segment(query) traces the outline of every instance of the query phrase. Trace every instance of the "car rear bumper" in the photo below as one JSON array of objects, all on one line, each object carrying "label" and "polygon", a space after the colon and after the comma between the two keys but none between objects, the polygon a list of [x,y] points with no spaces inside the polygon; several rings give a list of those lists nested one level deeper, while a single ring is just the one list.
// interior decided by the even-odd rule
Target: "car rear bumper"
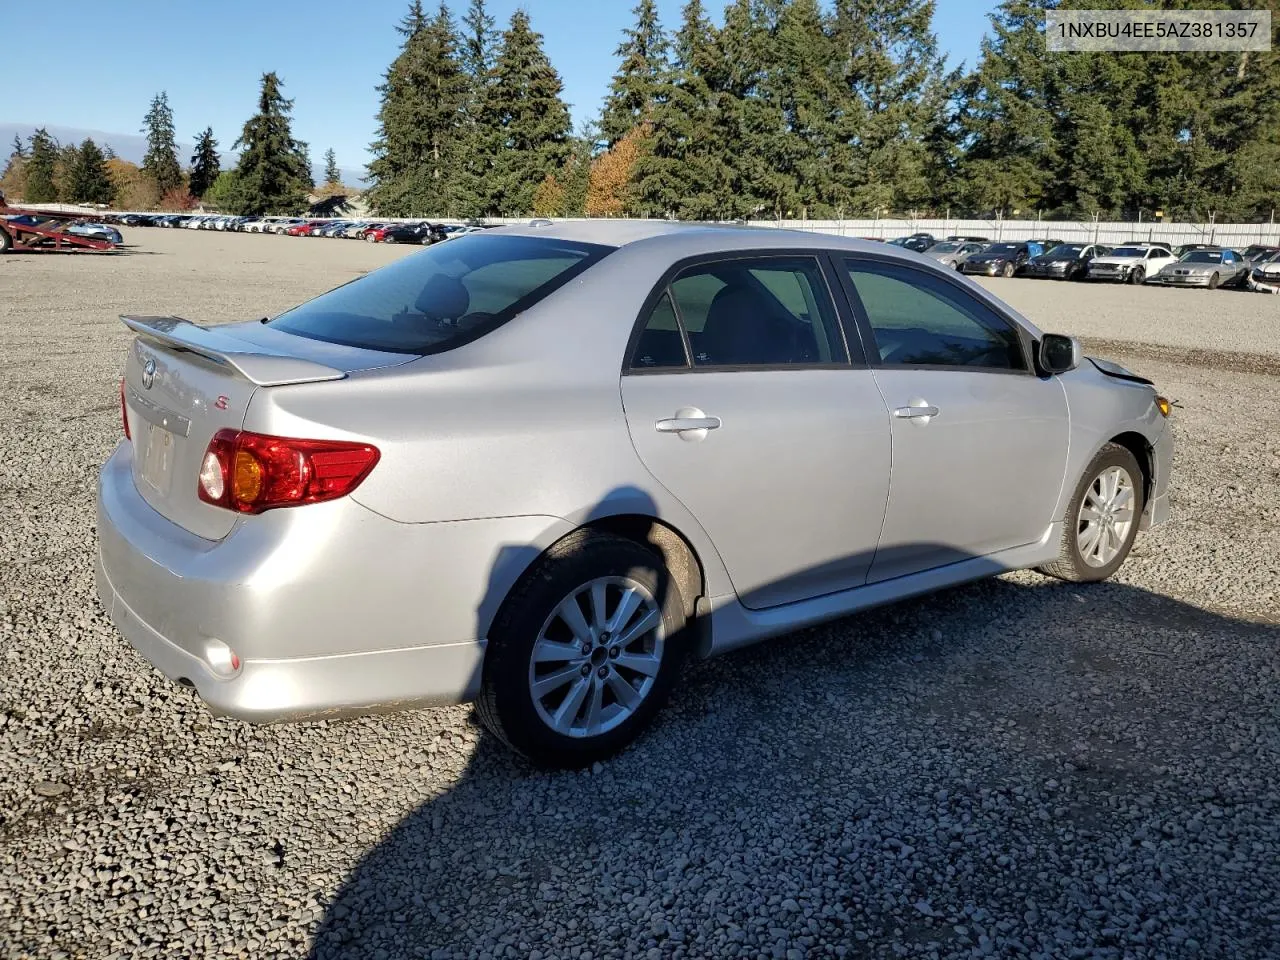
[{"label": "car rear bumper", "polygon": [[[521,570],[540,552],[533,544],[555,518],[527,517],[406,525],[382,517],[348,498],[245,518],[220,542],[199,538],[161,516],[139,496],[133,482],[130,445],[120,444],[99,477],[97,587],[102,604],[123,636],[166,677],[192,685],[214,712],[256,722],[361,713],[379,709],[464,702],[478,693],[488,620]],[[239,670],[219,672],[219,641],[239,655]]]}]

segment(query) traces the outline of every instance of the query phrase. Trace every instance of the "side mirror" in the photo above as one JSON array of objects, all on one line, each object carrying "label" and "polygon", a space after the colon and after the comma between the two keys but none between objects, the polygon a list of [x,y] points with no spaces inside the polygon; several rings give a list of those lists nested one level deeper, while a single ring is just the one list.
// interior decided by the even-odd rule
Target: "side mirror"
[{"label": "side mirror", "polygon": [[1051,375],[1066,373],[1078,367],[1083,358],[1081,346],[1075,338],[1057,334],[1044,334],[1039,345],[1039,365],[1042,371]]}]

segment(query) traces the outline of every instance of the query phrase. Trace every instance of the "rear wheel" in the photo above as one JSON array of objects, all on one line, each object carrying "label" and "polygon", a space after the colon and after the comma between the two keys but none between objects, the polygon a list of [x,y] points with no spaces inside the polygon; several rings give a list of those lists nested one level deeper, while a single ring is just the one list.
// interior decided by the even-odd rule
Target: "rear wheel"
[{"label": "rear wheel", "polygon": [[500,739],[541,766],[580,767],[613,754],[634,740],[648,725],[668,695],[685,653],[683,598],[658,555],[636,542],[608,534],[582,530],[555,545],[535,564],[509,596],[492,626],[477,711],[482,722]]},{"label": "rear wheel", "polygon": [[1220,278],[1219,274],[1215,272],[1210,278],[1208,283],[1208,287],[1211,291],[1218,288],[1220,282]]},{"label": "rear wheel", "polygon": [[1042,573],[1073,582],[1102,581],[1115,573],[1127,558],[1137,534],[1144,505],[1142,472],[1134,454],[1125,447],[1112,443],[1103,447],[1087,467],[1068,507],[1058,560],[1039,569]]},{"label": "rear wheel", "polygon": [[0,253],[4,253],[11,249],[13,242],[6,230],[0,229]]}]

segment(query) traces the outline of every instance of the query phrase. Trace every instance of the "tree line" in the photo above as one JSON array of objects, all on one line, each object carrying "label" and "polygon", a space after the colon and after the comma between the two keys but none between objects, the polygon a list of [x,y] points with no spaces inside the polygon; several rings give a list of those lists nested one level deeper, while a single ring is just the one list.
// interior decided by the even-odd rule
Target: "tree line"
[{"label": "tree line", "polygon": [[257,111],[246,123],[232,148],[240,151],[235,167],[223,170],[212,127],[198,134],[189,165],[185,169],[179,160],[172,109],[164,92],[155,95],[142,123],[148,146],[141,166],[119,158],[108,144],[100,147],[91,137],[78,144],[61,145],[43,126],[24,141],[15,135],[10,156],[0,180],[0,188],[7,197],[31,203],[56,202],[106,204],[129,210],[188,210],[202,202],[215,209],[238,214],[298,213],[306,208],[309,194],[331,195],[352,192],[343,186],[333,149],[325,151],[325,183],[317,190],[312,174],[307,144],[293,138],[291,124],[292,101],[285,98],[278,75],[269,72],[262,77]]},{"label": "tree line", "polygon": [[[688,0],[674,33],[660,23],[653,0],[639,0],[617,51],[618,67],[599,118],[574,136],[560,79],[523,10],[498,34],[482,0],[471,0],[459,25],[443,3],[432,17],[414,0],[401,24],[402,48],[384,76],[369,194],[378,213],[409,216],[628,215],[690,219],[864,217],[892,214],[1117,217],[1161,211],[1168,217],[1245,219],[1271,216],[1280,189],[1280,53],[1047,54],[1044,13],[1053,7],[1144,7],[1144,0],[1005,0],[997,7],[975,68],[948,70],[933,30],[934,0],[731,0],[717,28],[700,0]],[[1165,8],[1228,7],[1226,2],[1167,0]],[[1279,0],[1263,0],[1280,27]]]},{"label": "tree line", "polygon": [[[687,0],[674,31],[660,23],[654,0],[639,0],[615,54],[619,62],[600,115],[574,132],[559,75],[524,9],[500,31],[484,0],[471,0],[459,21],[444,2],[430,15],[414,0],[398,25],[401,47],[383,76],[367,199],[383,216],[640,216],[694,219],[870,217],[892,215],[1121,218],[1160,211],[1168,218],[1243,220],[1272,217],[1280,192],[1280,44],[1267,53],[1047,54],[1043,18],[1051,7],[1146,8],[1146,0],[1001,0],[975,67],[948,70],[934,31],[934,0],[730,0],[717,27],[700,0]],[[140,169],[92,143],[61,147],[43,130],[16,144],[0,186],[12,197],[107,202],[134,208],[205,203],[235,213],[297,213],[314,187],[306,143],[295,140],[280,78],[264,74],[257,108],[233,146],[241,151],[235,168],[221,171],[211,128],[201,134],[186,172],[178,162],[168,99],[159,93],[145,119],[149,150]],[[1164,0],[1167,9],[1231,6],[1227,0]],[[330,149],[322,193],[343,191]],[[1273,29],[1280,29],[1280,0],[1257,0],[1273,12]]]}]

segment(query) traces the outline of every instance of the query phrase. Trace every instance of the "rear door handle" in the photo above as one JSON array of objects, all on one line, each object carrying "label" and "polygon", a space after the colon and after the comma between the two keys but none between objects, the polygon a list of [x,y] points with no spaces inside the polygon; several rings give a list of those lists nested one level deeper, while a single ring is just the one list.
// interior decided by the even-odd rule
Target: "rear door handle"
[{"label": "rear door handle", "polygon": [[939,414],[939,409],[934,406],[909,406],[897,408],[894,412],[896,417],[910,419],[935,417]]},{"label": "rear door handle", "polygon": [[683,433],[693,431],[703,431],[716,429],[721,426],[721,418],[709,416],[700,417],[680,417],[658,420],[655,425],[658,432],[671,433]]}]

